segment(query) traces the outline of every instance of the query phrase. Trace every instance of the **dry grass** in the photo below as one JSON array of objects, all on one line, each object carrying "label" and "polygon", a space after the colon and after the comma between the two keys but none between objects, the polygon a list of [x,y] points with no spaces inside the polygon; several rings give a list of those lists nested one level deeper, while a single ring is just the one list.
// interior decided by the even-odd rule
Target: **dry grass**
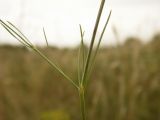
[{"label": "dry grass", "polygon": [[[129,39],[125,44],[118,47],[112,47],[100,49],[95,66],[91,79],[94,80],[89,84],[87,100],[86,102],[88,113],[88,118],[92,120],[107,120],[105,119],[114,120],[156,120],[160,119],[160,78],[159,71],[160,73],[160,62],[159,45],[160,39],[159,35],[156,35],[151,42],[145,45],[139,42],[135,38]],[[37,56],[32,52],[22,47],[2,46],[0,48],[0,120],[39,120],[41,116],[47,115],[51,118],[59,115],[64,116],[68,119],[78,120],[80,119],[79,112],[79,103],[74,88],[70,87],[67,81],[62,80],[62,76],[55,71],[51,70],[47,63],[45,63]],[[75,70],[77,66],[76,60],[78,48],[74,50],[66,49],[58,49],[49,47],[51,48],[39,48],[51,59],[55,58],[58,59],[56,63],[61,65],[63,70],[69,75],[76,79],[77,78]],[[56,118],[60,120],[64,118]]]}]

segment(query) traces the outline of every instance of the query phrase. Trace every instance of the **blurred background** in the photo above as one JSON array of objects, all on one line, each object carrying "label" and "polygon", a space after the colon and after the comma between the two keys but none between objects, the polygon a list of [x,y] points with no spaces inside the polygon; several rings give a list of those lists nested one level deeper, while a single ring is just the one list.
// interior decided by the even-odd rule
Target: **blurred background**
[{"label": "blurred background", "polygon": [[[7,0],[0,0],[0,16],[2,20],[7,20],[13,23],[21,29],[34,43],[42,45],[45,43],[43,39],[42,28],[44,27],[48,36],[48,40],[51,45],[55,45],[61,47],[72,47],[78,44],[80,39],[79,30],[79,24],[81,24],[83,28],[86,32],[85,33],[85,37],[87,44],[89,42],[93,28],[99,5],[101,0],[40,0],[13,0],[15,1]],[[107,45],[116,43],[115,37],[112,31],[113,25],[117,30],[122,43],[127,37],[132,36],[137,36],[143,39],[143,41],[148,41],[155,33],[160,31],[160,17],[159,13],[160,9],[160,1],[158,0],[107,0],[105,6],[102,19],[100,25],[98,32],[100,33],[101,29],[105,22],[107,18],[109,12],[112,8],[113,13],[103,41],[103,44]],[[9,36],[7,32],[1,29],[0,36],[0,43],[8,43],[17,44],[13,38]]]},{"label": "blurred background", "polygon": [[[88,89],[87,103],[88,115],[89,120],[160,120],[160,52],[160,17],[159,13],[160,9],[160,0],[107,0],[104,9],[100,25],[98,31],[97,38],[98,38],[109,13],[112,8],[112,15],[103,39],[102,46],[97,57],[96,62]],[[33,52],[20,45],[1,25],[0,28],[0,120],[80,120],[79,102],[77,93],[73,87],[60,76],[57,72],[52,70],[49,65]],[[77,56],[80,40],[79,24],[81,24],[86,33],[84,37],[86,48],[90,41],[97,13],[101,0],[26,0],[0,0],[0,19],[9,21],[16,25],[32,42],[38,46],[41,51],[57,64],[70,76],[77,82]],[[45,40],[43,34],[43,27],[45,28],[50,47],[46,47]]]}]

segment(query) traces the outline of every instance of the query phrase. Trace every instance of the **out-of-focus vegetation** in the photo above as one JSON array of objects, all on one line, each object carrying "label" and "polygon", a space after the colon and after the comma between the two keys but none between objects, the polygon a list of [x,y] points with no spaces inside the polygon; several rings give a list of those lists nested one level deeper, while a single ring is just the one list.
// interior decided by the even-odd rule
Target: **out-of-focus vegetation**
[{"label": "out-of-focus vegetation", "polygon": [[[112,47],[101,48],[98,55],[91,79],[93,81],[89,83],[87,106],[89,120],[160,120],[160,34],[158,34],[153,37],[151,41],[145,44],[141,43],[140,39],[134,38],[128,38],[125,43]],[[49,65],[33,52],[23,47],[18,47],[6,45],[1,45],[0,48],[0,120],[80,120],[79,102],[75,89],[55,71],[52,71]],[[68,74],[74,79],[77,80],[77,58],[78,48],[70,49],[60,49],[51,47],[49,48],[41,48],[42,51],[53,60]]]}]

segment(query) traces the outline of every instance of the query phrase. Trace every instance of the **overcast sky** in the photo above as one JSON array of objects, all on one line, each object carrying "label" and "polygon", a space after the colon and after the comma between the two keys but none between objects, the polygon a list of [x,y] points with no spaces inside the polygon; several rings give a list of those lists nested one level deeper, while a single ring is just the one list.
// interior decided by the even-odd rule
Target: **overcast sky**
[{"label": "overcast sky", "polygon": [[[86,42],[89,42],[93,28],[99,5],[102,0],[0,0],[0,18],[4,20],[8,20],[12,22],[16,25],[35,43],[42,44],[44,43],[44,39],[43,35],[42,28],[45,27],[48,38],[50,44],[61,46],[73,46],[77,44],[80,40],[79,28],[79,24],[83,24],[82,25],[86,32],[85,36]],[[110,22],[104,37],[104,41],[103,44],[110,44],[115,42],[115,37],[112,31],[112,26],[116,27],[119,34],[121,40],[129,36],[138,36],[146,40],[150,38],[155,32],[160,32],[160,0],[106,0],[105,9],[104,7],[103,16],[100,24],[100,28],[97,33],[100,33],[101,29],[107,18],[110,9],[112,9],[112,14]],[[1,26],[0,29],[0,43],[16,43],[17,41],[12,38]]]}]

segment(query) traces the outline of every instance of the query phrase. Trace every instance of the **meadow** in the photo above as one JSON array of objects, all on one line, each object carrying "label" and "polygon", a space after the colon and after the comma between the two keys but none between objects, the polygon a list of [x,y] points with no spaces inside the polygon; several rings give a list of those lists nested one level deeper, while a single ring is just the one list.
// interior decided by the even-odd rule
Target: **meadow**
[{"label": "meadow", "polygon": [[[112,46],[101,47],[97,55],[96,62],[90,79],[89,84],[86,103],[87,109],[87,116],[89,120],[160,120],[160,43],[160,34],[156,34],[149,42],[145,43],[141,42],[141,40],[135,37],[128,38],[123,44],[119,44]],[[0,45],[0,120],[80,120],[79,100],[78,97],[77,92],[72,85],[67,82],[57,71],[53,71],[49,65],[42,59],[32,51],[22,46]],[[62,49],[50,46],[51,47],[39,47],[39,49],[58,65],[76,82],[78,82],[77,73],[77,62],[78,46],[74,48],[64,48]]]}]

